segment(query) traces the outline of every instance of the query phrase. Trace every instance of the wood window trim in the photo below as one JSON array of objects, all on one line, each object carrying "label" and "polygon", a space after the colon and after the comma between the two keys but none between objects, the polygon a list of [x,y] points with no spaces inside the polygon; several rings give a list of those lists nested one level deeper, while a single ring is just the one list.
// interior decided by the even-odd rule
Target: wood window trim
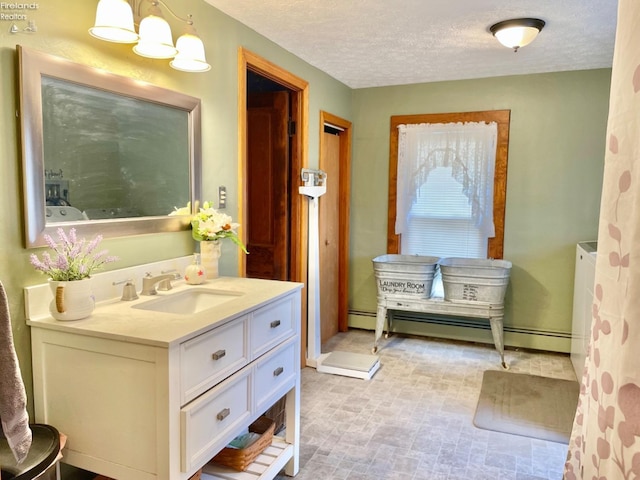
[{"label": "wood window trim", "polygon": [[398,135],[398,126],[402,124],[476,122],[496,122],[498,129],[497,137],[496,160],[494,178],[494,205],[493,210],[495,230],[495,237],[489,239],[487,257],[497,259],[503,259],[504,243],[504,231],[509,134],[510,116],[510,110],[493,110],[489,111],[449,113],[406,115],[391,116],[390,129],[388,208],[387,253],[397,254],[400,250],[400,235],[395,234],[397,189]]}]

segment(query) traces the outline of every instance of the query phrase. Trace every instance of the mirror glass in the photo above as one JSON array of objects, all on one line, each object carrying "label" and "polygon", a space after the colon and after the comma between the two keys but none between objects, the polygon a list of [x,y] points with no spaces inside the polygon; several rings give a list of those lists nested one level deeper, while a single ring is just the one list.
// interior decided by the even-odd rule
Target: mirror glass
[{"label": "mirror glass", "polygon": [[52,234],[58,227],[75,227],[79,234],[101,234],[106,237],[189,229],[189,216],[168,216],[176,206],[194,205],[200,193],[200,100],[193,97],[24,48],[19,46],[22,138],[23,144],[23,180],[25,203],[25,234],[27,248],[44,245],[44,233]]}]

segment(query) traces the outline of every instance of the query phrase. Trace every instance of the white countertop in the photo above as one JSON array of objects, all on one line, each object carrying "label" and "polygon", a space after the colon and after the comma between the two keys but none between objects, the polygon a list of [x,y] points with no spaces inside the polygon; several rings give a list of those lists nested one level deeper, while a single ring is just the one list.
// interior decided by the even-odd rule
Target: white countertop
[{"label": "white countertop", "polygon": [[[99,301],[91,316],[85,319],[73,321],[58,321],[48,315],[28,316],[27,324],[34,328],[43,328],[109,339],[119,340],[167,348],[199,335],[218,323],[233,319],[270,301],[284,296],[303,287],[300,283],[232,277],[223,277],[216,279],[212,279],[201,285],[188,285],[182,280],[172,281],[173,289],[169,291],[159,291],[155,296],[141,296],[135,301],[123,301],[118,298]],[[133,308],[133,306],[157,298],[181,292],[192,288],[229,290],[244,293],[213,308],[190,315],[176,314]]]}]

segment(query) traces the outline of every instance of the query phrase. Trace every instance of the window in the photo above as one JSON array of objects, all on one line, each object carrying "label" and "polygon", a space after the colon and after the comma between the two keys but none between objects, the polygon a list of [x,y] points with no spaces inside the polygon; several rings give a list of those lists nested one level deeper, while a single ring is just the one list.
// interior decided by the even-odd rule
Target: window
[{"label": "window", "polygon": [[408,215],[407,229],[401,237],[401,252],[408,254],[431,255],[442,257],[465,257],[480,258],[485,257],[487,250],[487,238],[473,220],[470,202],[463,192],[463,186],[454,179],[451,167],[438,167],[429,173],[427,180],[420,188]]},{"label": "window", "polygon": [[[506,175],[510,111],[497,111],[445,114],[399,116],[391,117],[390,167],[389,175],[388,252],[429,255],[503,258],[504,207],[506,194]],[[486,219],[478,218],[478,206],[469,201],[468,182],[464,181],[451,158],[451,151],[460,151],[460,148],[431,148],[420,153],[430,165],[427,172],[421,171],[409,176],[410,181],[402,181],[398,187],[398,145],[406,140],[398,134],[398,126],[405,125],[413,127],[417,124],[445,124],[470,122],[495,123],[497,128],[497,141],[495,147],[495,160],[488,177],[492,184],[480,186],[480,190],[493,190],[493,202],[488,207],[489,216],[493,215],[490,232]],[[403,189],[415,190],[406,202]],[[466,157],[476,155],[472,151],[459,154]],[[402,225],[397,229],[405,233],[396,235],[396,224]],[[462,183],[466,184],[467,193],[463,193]]]}]

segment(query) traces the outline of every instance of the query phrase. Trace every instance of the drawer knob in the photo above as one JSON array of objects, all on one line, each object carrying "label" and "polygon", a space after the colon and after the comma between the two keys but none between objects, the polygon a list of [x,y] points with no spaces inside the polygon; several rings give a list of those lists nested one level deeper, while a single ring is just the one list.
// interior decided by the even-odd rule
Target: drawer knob
[{"label": "drawer knob", "polygon": [[279,320],[275,320],[271,322],[270,325],[271,328],[275,328],[279,326],[281,323],[281,321]]},{"label": "drawer knob", "polygon": [[217,414],[217,419],[220,421],[224,420],[230,413],[230,409],[229,408],[225,408]]},{"label": "drawer knob", "polygon": [[276,377],[283,373],[284,369],[283,367],[279,367],[274,370],[273,375]]},{"label": "drawer knob", "polygon": [[222,358],[226,355],[226,350],[222,349],[221,349],[212,354],[212,359],[214,360],[218,360]]}]

